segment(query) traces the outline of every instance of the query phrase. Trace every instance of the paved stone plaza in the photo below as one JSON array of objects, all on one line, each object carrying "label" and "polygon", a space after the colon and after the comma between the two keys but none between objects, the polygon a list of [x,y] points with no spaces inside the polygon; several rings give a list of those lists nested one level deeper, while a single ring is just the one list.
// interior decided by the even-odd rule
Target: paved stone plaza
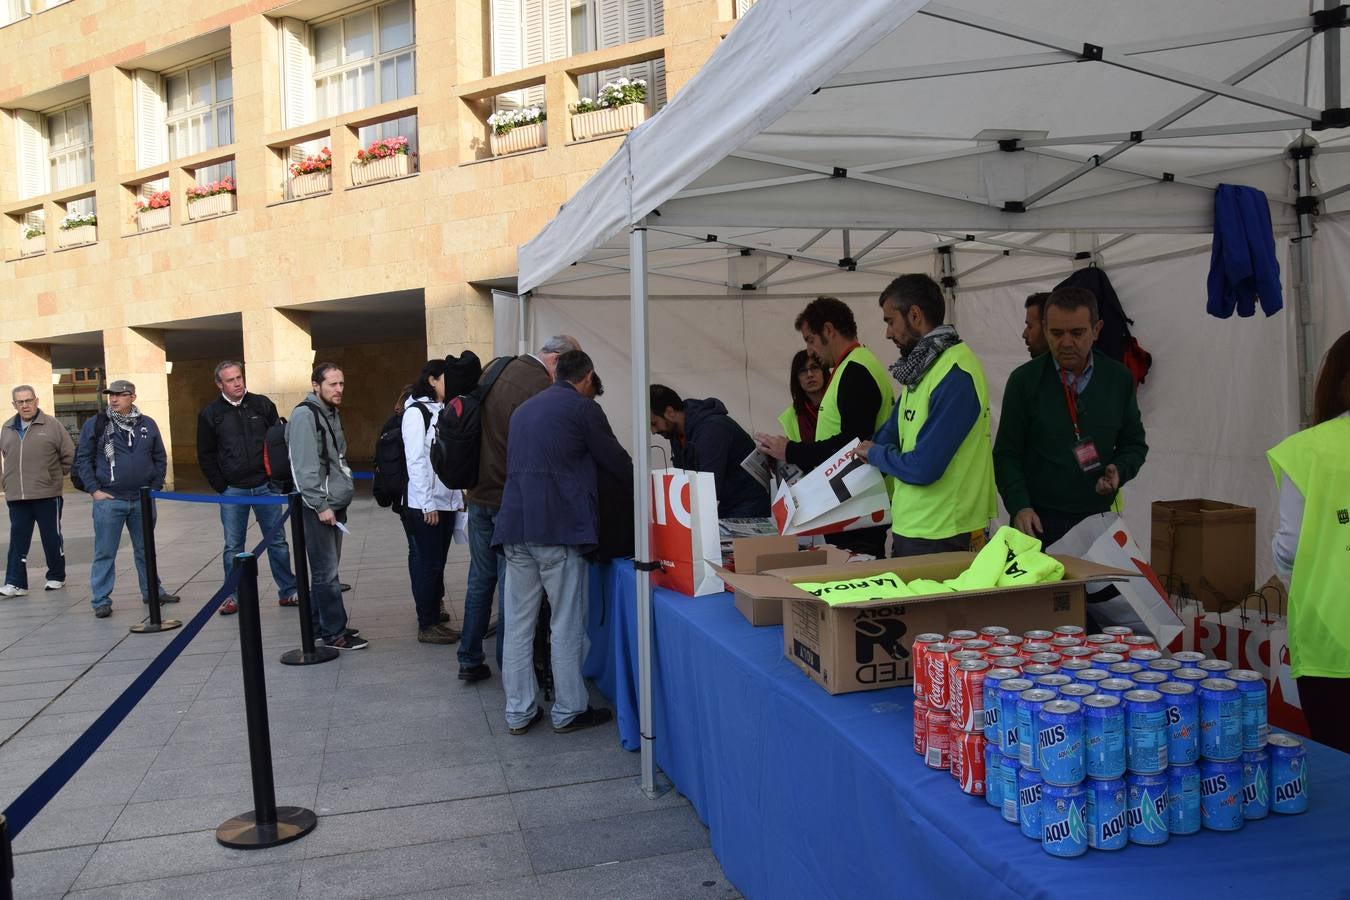
[{"label": "paved stone plaza", "polygon": [[[265,851],[232,851],[215,842],[215,826],[252,807],[236,617],[214,617],[117,731],[15,842],[16,897],[236,898],[419,896],[455,898],[725,898],[737,896],[709,849],[708,833],[684,798],[673,791],[653,802],[635,786],[639,757],[620,748],[614,725],[568,735],[554,735],[545,722],[524,737],[507,734],[499,676],[470,687],[456,680],[455,647],[418,644],[408,583],[405,536],[392,514],[375,506],[366,493],[352,507],[342,569],[352,621],[372,647],[314,667],[286,667],[276,659],[300,643],[296,611],[278,607],[264,558],[261,567],[262,617],[277,803],[312,807],[321,817],[316,831],[298,842]],[[35,536],[28,577],[39,588],[23,598],[0,599],[0,809],[9,804],[127,687],[174,634],[130,635],[127,628],[143,618],[128,541],[124,537],[111,619],[94,618],[87,584],[93,537],[87,496],[68,493],[64,516],[69,582],[63,591],[43,593],[41,551]],[[161,580],[183,600],[166,614],[186,621],[221,584],[221,530],[215,506],[161,502],[158,529]],[[467,553],[456,546],[447,573],[454,626],[461,620]]]}]

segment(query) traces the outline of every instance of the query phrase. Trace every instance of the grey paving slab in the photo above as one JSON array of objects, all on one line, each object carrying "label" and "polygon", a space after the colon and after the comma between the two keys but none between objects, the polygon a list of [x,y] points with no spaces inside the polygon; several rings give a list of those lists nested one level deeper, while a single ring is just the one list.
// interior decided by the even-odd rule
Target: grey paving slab
[{"label": "grey paving slab", "polygon": [[399,895],[415,891],[478,884],[531,874],[520,833],[504,833],[443,842],[306,860],[300,898],[356,898]]},{"label": "grey paving slab", "polygon": [[708,832],[688,805],[682,805],[590,821],[526,829],[524,836],[532,867],[537,874],[624,861],[709,846]]},{"label": "grey paving slab", "polygon": [[517,822],[508,797],[495,796],[323,816],[315,832],[304,841],[307,858],[336,855],[446,841],[475,836],[517,832]]},{"label": "grey paving slab", "polygon": [[654,800],[645,797],[637,783],[631,777],[519,792],[511,794],[513,806],[523,829],[587,821],[687,804],[685,798],[673,790]]},{"label": "grey paving slab", "polygon": [[[245,812],[252,806],[251,795],[232,793],[218,796],[194,796],[187,798],[130,803],[124,807],[118,807],[119,814],[106,836],[107,841],[120,841],[213,829],[230,818]],[[278,805],[292,805],[313,808],[317,785],[280,786],[275,790]]]},{"label": "grey paving slab", "polygon": [[500,764],[493,761],[473,765],[439,768],[345,780],[325,781],[319,785],[316,809],[321,813],[337,813],[504,794],[508,791]]},{"label": "grey paving slab", "polygon": [[[250,797],[251,779],[249,762],[245,761],[172,769],[157,766],[146,777],[134,794],[134,800],[140,801],[221,796]],[[295,756],[273,760],[273,777],[277,788],[317,784],[320,774],[314,761]]]},{"label": "grey paving slab", "polygon": [[95,845],[103,841],[123,809],[122,804],[100,805],[88,805],[82,804],[77,807],[48,806],[36,816],[14,842],[15,852],[26,852],[84,845]]},{"label": "grey paving slab", "polygon": [[679,853],[605,865],[593,866],[542,875],[538,877],[541,893],[552,900],[734,900],[739,894],[722,873],[719,865],[709,850],[692,850]]},{"label": "grey paving slab", "polygon": [[528,877],[507,879],[458,887],[443,888],[425,892],[405,893],[397,895],[408,900],[549,900],[542,894],[536,877]]},{"label": "grey paving slab", "polygon": [[230,898],[234,900],[281,900],[298,896],[303,866],[299,861],[249,867],[244,869],[157,879],[122,885],[109,885],[86,891],[78,891],[65,895],[72,900],[181,900],[185,898]]},{"label": "grey paving slab", "polygon": [[509,790],[519,791],[637,776],[640,769],[640,756],[635,753],[615,753],[611,744],[591,749],[533,755],[502,760],[502,767]]},{"label": "grey paving slab", "polygon": [[16,898],[51,896],[61,896],[72,886],[95,851],[95,846],[89,845],[29,853],[14,853],[14,894]]},{"label": "grey paving slab", "polygon": [[295,842],[263,850],[246,851],[227,848],[219,844],[212,830],[126,841],[106,842],[100,845],[85,865],[74,885],[75,890],[85,890],[108,885],[125,884],[167,877],[225,870],[241,869],[279,862],[292,862],[304,859],[303,842]]},{"label": "grey paving slab", "polygon": [[349,751],[325,752],[322,779],[335,781],[389,774],[420,771],[430,768],[452,767],[494,761],[496,757],[490,744],[483,740],[466,739],[462,740],[438,740]]}]

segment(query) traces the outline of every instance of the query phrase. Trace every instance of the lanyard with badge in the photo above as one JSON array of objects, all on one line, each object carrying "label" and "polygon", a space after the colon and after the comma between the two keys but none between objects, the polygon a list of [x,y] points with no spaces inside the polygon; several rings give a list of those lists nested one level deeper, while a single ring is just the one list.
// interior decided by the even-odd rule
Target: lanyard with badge
[{"label": "lanyard with badge", "polygon": [[1103,468],[1094,441],[1089,437],[1083,436],[1080,431],[1077,402],[1077,389],[1070,384],[1074,377],[1066,370],[1061,370],[1060,373],[1068,410],[1074,432],[1075,442],[1073,449],[1073,454],[1080,469],[1086,474],[1095,474]]}]

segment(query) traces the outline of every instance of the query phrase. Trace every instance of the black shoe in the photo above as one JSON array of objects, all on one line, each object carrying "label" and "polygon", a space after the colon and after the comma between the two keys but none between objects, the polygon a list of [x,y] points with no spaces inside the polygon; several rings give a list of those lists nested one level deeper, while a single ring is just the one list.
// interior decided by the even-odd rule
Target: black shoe
[{"label": "black shoe", "polygon": [[353,587],[349,584],[340,582],[340,588],[342,592],[349,592]]},{"label": "black shoe", "polygon": [[491,670],[485,663],[466,668],[460,667],[458,674],[458,679],[468,683],[472,683],[485,680],[491,677]]},{"label": "black shoe", "polygon": [[344,633],[336,637],[324,640],[324,645],[343,651],[364,649],[369,646],[369,642],[362,638],[348,634]]},{"label": "black shoe", "polygon": [[111,604],[105,604],[94,608],[94,613],[97,618],[108,618],[112,613],[112,609]]},{"label": "black shoe", "polygon": [[164,592],[159,595],[159,601],[160,605],[166,605],[180,602],[180,596],[173,594]]},{"label": "black shoe", "polygon": [[613,712],[607,708],[593,708],[588,706],[585,711],[575,716],[563,725],[554,727],[554,732],[561,734],[573,732],[582,729],[607,723],[613,719]]},{"label": "black shoe", "polygon": [[509,734],[518,736],[526,734],[530,729],[544,717],[544,711],[537,707],[535,715],[523,726],[509,728]]}]

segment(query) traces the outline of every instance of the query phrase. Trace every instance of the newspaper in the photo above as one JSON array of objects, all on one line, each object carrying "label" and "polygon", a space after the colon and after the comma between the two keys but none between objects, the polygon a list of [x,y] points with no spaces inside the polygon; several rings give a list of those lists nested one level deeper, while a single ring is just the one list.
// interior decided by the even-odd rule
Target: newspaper
[{"label": "newspaper", "polygon": [[779,462],[756,448],[741,463],[741,467],[757,481],[771,497],[775,494],[780,483],[794,484],[804,474],[800,468],[787,462]]}]

